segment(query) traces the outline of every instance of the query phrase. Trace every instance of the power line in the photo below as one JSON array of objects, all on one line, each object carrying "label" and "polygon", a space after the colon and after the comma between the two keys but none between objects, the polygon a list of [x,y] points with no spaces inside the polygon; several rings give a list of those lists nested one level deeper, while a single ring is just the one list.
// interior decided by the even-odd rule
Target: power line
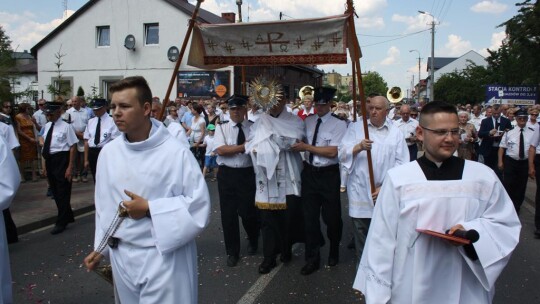
[{"label": "power line", "polygon": [[423,30],[415,32],[401,36],[397,38],[387,40],[376,43],[364,45],[361,45],[361,47],[367,47],[381,44],[401,39],[408,37],[424,32],[428,31],[431,29],[426,29],[424,30]]},{"label": "power line", "polygon": [[450,7],[452,4],[452,0],[450,0],[448,5],[446,9],[441,16],[440,21],[441,25],[443,21],[443,20],[446,16],[448,12]]}]

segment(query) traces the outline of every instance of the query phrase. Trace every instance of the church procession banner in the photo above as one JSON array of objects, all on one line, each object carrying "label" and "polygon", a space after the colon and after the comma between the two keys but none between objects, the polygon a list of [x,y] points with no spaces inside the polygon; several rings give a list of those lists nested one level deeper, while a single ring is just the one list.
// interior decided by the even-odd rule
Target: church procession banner
[{"label": "church procession banner", "polygon": [[326,18],[254,23],[217,24],[200,24],[194,28],[188,64],[200,68],[217,68],[232,65],[248,66],[261,65],[293,65],[340,64],[347,63],[347,28],[348,14]]}]

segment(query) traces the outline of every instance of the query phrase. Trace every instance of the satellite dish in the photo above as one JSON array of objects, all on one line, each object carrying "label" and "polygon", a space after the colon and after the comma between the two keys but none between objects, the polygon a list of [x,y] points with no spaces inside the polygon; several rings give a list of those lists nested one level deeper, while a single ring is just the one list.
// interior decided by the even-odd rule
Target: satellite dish
[{"label": "satellite dish", "polygon": [[176,62],[178,60],[179,56],[179,50],[176,46],[172,46],[168,49],[167,54],[168,59],[172,62]]},{"label": "satellite dish", "polygon": [[124,46],[129,50],[135,50],[135,43],[136,41],[134,36],[130,34],[128,35],[127,35],[124,42]]}]

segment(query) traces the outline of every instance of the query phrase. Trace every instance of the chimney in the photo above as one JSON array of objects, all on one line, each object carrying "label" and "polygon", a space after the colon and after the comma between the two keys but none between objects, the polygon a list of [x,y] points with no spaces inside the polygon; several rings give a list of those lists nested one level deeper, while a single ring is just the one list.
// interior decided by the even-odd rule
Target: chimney
[{"label": "chimney", "polygon": [[235,23],[236,19],[236,14],[232,12],[228,12],[226,13],[222,13],[222,18],[225,19],[231,23]]}]

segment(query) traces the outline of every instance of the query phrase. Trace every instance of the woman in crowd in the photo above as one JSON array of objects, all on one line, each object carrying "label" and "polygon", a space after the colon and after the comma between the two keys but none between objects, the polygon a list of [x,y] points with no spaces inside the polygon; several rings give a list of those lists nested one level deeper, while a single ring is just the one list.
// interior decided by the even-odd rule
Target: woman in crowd
[{"label": "woman in crowd", "polygon": [[31,116],[29,112],[30,106],[28,103],[21,103],[19,106],[19,112],[15,117],[17,124],[17,131],[19,138],[20,144],[19,165],[22,179],[24,180],[25,176],[24,172],[27,167],[31,167],[32,177],[32,181],[38,181],[37,174],[38,170],[37,165],[37,142],[36,137],[37,129],[36,131]]},{"label": "woman in crowd", "polygon": [[474,143],[477,137],[477,132],[473,124],[469,123],[470,117],[469,113],[465,111],[460,111],[458,114],[459,122],[460,136],[458,152],[458,157],[468,160],[472,160],[474,155]]},{"label": "woman in crowd", "polygon": [[204,163],[205,149],[199,146],[203,143],[205,134],[206,124],[204,117],[202,117],[203,107],[197,103],[193,103],[192,110],[193,117],[191,122],[191,126],[186,135],[188,136],[191,146],[191,150],[198,162],[202,170]]},{"label": "woman in crowd", "polygon": [[215,105],[214,105],[211,103],[206,106],[207,117],[208,119],[208,125],[212,125],[216,126],[220,119],[218,115],[216,114],[216,110]]}]

